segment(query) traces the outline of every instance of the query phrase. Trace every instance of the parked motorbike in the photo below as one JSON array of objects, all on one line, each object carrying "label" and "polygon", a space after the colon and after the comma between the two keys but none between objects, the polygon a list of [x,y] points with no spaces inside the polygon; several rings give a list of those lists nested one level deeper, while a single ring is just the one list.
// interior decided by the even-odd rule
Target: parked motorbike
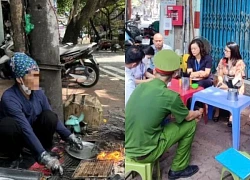
[{"label": "parked motorbike", "polygon": [[125,52],[130,46],[134,46],[133,45],[141,47],[142,49],[150,45],[151,45],[150,40],[150,39],[144,37],[140,35],[141,36],[136,36],[134,39],[130,38],[129,37],[126,41],[125,39]]},{"label": "parked motorbike", "polygon": [[12,75],[11,72],[9,64],[9,60],[11,56],[12,57],[14,50],[13,41],[10,35],[8,34],[7,34],[4,41],[2,43],[0,47],[0,78],[5,79],[10,79],[11,75]]},{"label": "parked motorbike", "polygon": [[93,52],[97,47],[97,43],[93,43],[88,45],[85,44],[75,45],[68,43],[60,46],[60,61],[63,66],[64,64],[64,67],[62,71],[62,78],[71,77],[71,79],[69,80],[76,82],[80,85],[84,87],[91,87],[95,85],[98,81],[100,72],[99,71],[99,65],[98,63],[92,54]]},{"label": "parked motorbike", "polygon": [[[76,82],[80,85],[84,87],[91,87],[95,85],[98,81],[100,72],[99,71],[99,65],[98,63],[92,54],[95,49],[97,45],[96,43],[89,44],[87,45],[83,44],[77,45],[73,45],[72,43],[68,43],[60,46],[60,62],[63,66],[61,74],[62,74],[62,78],[66,78],[72,81]],[[14,48],[13,40],[8,37],[2,44],[0,48],[0,78],[4,79],[8,79],[12,76],[9,64],[9,59],[13,56]]]}]

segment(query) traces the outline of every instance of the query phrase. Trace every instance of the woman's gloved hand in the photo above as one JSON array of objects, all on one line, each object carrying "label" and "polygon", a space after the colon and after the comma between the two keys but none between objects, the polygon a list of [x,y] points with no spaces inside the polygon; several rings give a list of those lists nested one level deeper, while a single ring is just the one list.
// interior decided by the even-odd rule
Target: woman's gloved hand
[{"label": "woman's gloved hand", "polygon": [[76,149],[81,150],[83,149],[82,139],[80,137],[76,137],[75,134],[71,134],[68,138],[68,141],[71,147],[75,147]]},{"label": "woman's gloved hand", "polygon": [[48,152],[44,151],[41,155],[39,159],[39,163],[45,165],[47,168],[51,170],[53,174],[58,172],[62,177],[63,173],[63,169],[59,161],[56,157],[51,156]]}]

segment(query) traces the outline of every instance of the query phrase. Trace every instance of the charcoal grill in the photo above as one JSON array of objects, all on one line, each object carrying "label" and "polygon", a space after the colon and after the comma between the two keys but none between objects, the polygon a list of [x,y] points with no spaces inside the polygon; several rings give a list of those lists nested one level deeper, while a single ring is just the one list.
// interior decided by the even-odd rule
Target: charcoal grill
[{"label": "charcoal grill", "polygon": [[112,161],[94,160],[86,161],[87,160],[82,160],[76,169],[72,176],[73,179],[96,180],[96,179],[101,180],[107,180],[109,176],[111,176],[114,172],[114,162]]}]

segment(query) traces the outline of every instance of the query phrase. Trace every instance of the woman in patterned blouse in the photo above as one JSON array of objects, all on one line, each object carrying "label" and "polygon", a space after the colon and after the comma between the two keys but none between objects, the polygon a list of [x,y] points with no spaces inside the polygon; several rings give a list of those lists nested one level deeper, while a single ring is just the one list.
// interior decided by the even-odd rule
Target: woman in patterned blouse
[{"label": "woman in patterned blouse", "polygon": [[[238,82],[242,84],[240,88],[239,89],[239,94],[243,94],[245,89],[244,83],[245,73],[245,64],[242,58],[239,50],[239,46],[234,42],[228,42],[225,47],[224,52],[225,57],[221,59],[217,67],[218,79],[217,87],[223,89],[228,89],[228,87],[226,83],[227,79],[233,79],[233,82]],[[213,120],[216,122],[219,120],[219,110],[220,109],[216,108]],[[228,126],[231,127],[232,125],[232,116],[230,115]]]}]

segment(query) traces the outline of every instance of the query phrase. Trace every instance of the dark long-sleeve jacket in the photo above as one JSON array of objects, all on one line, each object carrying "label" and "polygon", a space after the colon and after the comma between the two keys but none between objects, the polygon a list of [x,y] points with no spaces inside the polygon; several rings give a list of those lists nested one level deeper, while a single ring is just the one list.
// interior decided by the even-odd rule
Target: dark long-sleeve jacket
[{"label": "dark long-sleeve jacket", "polygon": [[[13,86],[6,90],[3,94],[1,99],[0,108],[0,118],[7,117],[12,117],[17,121],[20,126],[23,133],[25,143],[29,146],[30,149],[34,152],[36,156],[40,156],[43,151],[45,150],[33,131],[32,124],[36,121],[38,116],[42,111],[47,110],[51,110],[51,107],[48,102],[47,98],[42,90],[33,91],[31,95],[29,101],[22,93],[17,85],[13,85]],[[61,137],[65,141],[71,133],[63,124],[59,119],[58,121],[56,131]]]}]

